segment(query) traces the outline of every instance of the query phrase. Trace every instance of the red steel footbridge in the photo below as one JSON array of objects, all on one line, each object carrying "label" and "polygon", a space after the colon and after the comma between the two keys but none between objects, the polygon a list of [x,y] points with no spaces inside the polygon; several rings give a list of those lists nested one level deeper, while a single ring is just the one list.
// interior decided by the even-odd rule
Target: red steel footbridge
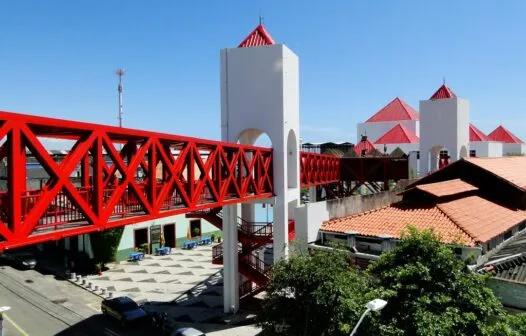
[{"label": "red steel footbridge", "polygon": [[[6,189],[0,193],[0,250],[98,231],[158,218],[273,197],[273,153],[271,148],[266,148],[116,127],[4,112],[0,112],[0,161],[4,162],[6,173],[4,177]],[[301,152],[301,186],[306,187],[334,183],[340,181],[340,159],[334,156]],[[34,157],[50,177],[37,188],[29,188],[27,182],[28,169],[27,156]],[[57,161],[44,146],[49,139],[70,140],[74,145],[61,160]],[[136,177],[139,170],[143,172],[142,177]]]}]

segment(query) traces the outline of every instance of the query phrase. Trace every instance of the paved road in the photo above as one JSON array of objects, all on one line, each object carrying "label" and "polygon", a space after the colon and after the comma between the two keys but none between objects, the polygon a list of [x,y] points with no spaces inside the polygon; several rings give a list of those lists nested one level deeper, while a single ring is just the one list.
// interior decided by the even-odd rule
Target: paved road
[{"label": "paved road", "polygon": [[111,322],[103,318],[99,311],[100,303],[100,298],[66,281],[57,280],[51,275],[44,275],[34,271],[18,271],[3,265],[0,270],[0,306],[8,305],[12,307],[4,319],[4,336],[35,336],[58,335],[64,336],[69,335],[81,336],[88,335],[104,335],[113,336],[135,334],[139,331],[122,331]]}]

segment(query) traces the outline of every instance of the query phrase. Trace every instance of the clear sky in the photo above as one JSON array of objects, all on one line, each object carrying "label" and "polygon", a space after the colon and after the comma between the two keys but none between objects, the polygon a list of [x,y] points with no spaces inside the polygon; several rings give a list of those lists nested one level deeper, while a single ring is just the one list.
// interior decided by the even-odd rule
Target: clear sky
[{"label": "clear sky", "polygon": [[486,133],[501,123],[526,141],[526,1],[522,0],[449,0],[433,1],[411,0],[308,0],[235,0],[150,1],[128,0],[32,0],[0,1],[0,110],[4,110],[108,124],[117,124],[117,98],[115,69],[122,66],[127,72],[124,81],[124,126],[215,139],[220,138],[219,49],[226,47],[234,47],[256,27],[260,13],[264,16],[264,25],[276,41],[283,42],[299,55],[301,71],[301,135],[305,141],[356,141],[356,123],[365,120],[397,95],[417,109],[419,99],[426,99],[442,84],[443,76],[454,93],[471,101],[471,120]]}]

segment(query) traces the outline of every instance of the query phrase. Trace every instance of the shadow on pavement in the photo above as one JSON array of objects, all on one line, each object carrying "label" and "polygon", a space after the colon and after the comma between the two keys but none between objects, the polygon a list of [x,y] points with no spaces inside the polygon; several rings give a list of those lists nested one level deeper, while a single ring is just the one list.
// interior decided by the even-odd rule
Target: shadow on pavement
[{"label": "shadow on pavement", "polygon": [[109,319],[100,314],[94,315],[76,324],[69,327],[61,332],[56,334],[58,336],[77,336],[100,335],[106,335],[110,336],[125,335],[133,336],[137,335],[148,335],[152,333],[147,323],[144,323],[144,325],[125,328],[118,326],[117,322]]}]

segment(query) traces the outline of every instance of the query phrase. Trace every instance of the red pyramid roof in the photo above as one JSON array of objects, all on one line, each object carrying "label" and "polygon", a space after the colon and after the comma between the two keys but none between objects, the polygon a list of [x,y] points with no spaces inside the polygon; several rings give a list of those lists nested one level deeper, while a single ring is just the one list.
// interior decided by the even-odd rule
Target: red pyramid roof
[{"label": "red pyramid roof", "polygon": [[419,113],[415,110],[408,104],[399,98],[397,97],[389,103],[366,121],[367,122],[397,121],[404,120],[419,120]]},{"label": "red pyramid roof", "polygon": [[363,150],[365,150],[365,153],[368,154],[373,150],[376,148],[374,146],[369,139],[365,139],[365,141],[361,141],[357,144],[355,145],[353,149],[357,155],[361,156]]},{"label": "red pyramid roof", "polygon": [[376,141],[375,140],[375,144],[390,144],[411,143],[419,143],[419,137],[415,133],[404,126],[400,124],[398,124],[392,128]]},{"label": "red pyramid roof", "polygon": [[249,47],[254,47],[258,46],[271,45],[275,44],[274,40],[266,30],[262,24],[260,24],[239,44],[238,48]]},{"label": "red pyramid roof", "polygon": [[488,135],[488,138],[493,141],[497,141],[505,143],[516,144],[520,144],[524,142],[512,133],[501,125],[498,127],[492,132]]},{"label": "red pyramid roof", "polygon": [[489,138],[485,134],[472,124],[470,122],[469,131],[469,138],[471,142],[476,142],[489,141]]},{"label": "red pyramid roof", "polygon": [[430,100],[443,99],[455,98],[457,96],[450,90],[452,89],[448,88],[444,83],[431,97]]}]

